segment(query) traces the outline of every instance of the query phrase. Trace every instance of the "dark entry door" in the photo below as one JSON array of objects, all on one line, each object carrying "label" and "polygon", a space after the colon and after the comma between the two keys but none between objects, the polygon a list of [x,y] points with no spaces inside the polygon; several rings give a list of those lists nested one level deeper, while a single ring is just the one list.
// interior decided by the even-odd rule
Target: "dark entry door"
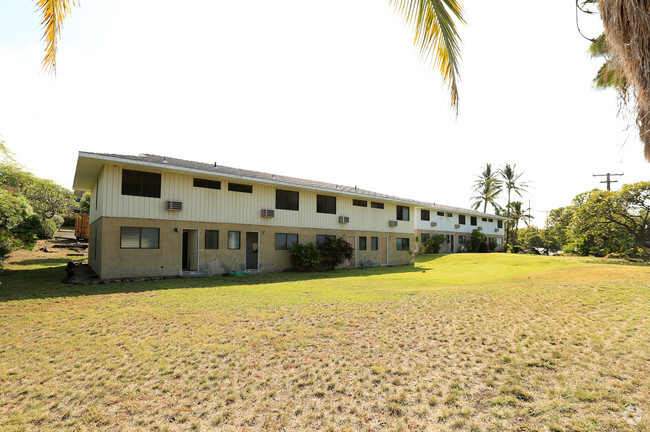
[{"label": "dark entry door", "polygon": [[188,252],[189,234],[187,231],[183,231],[182,236],[182,270],[185,271],[189,270],[189,256]]},{"label": "dark entry door", "polygon": [[259,233],[255,232],[246,232],[246,269],[258,269],[259,255]]}]

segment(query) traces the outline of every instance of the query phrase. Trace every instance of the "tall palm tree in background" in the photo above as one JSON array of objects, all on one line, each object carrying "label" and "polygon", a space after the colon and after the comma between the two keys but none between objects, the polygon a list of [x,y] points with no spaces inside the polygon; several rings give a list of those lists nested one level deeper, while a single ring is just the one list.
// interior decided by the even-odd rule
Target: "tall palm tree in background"
[{"label": "tall palm tree in background", "polygon": [[483,204],[483,213],[486,213],[487,205],[490,204],[493,206],[495,212],[498,212],[500,207],[496,201],[502,190],[502,182],[498,177],[496,171],[493,171],[490,163],[486,163],[485,169],[483,171],[476,179],[473,191],[478,194],[470,199],[474,201],[472,207],[475,211]]},{"label": "tall palm tree in background", "polygon": [[[439,70],[443,78],[443,82],[449,89],[451,100],[451,106],[458,114],[458,92],[457,83],[459,67],[460,51],[459,47],[460,39],[456,26],[456,21],[464,25],[463,10],[458,0],[388,0],[389,4],[402,16],[415,33],[414,43],[419,46],[421,56],[425,59],[431,61],[433,68]],[[63,23],[70,12],[72,6],[77,4],[78,0],[35,0],[38,8],[42,14],[43,38],[45,45],[45,53],[42,63],[42,68],[52,73],[56,73],[56,64],[57,44],[62,28]]]},{"label": "tall palm tree in background", "polygon": [[[526,190],[528,186],[528,182],[522,181],[521,178],[524,173],[516,173],[516,164],[511,165],[507,163],[503,168],[498,171],[499,175],[503,181],[503,185],[507,191],[507,217],[511,218],[511,196],[513,192],[520,197],[522,196],[522,192]],[[508,243],[510,237],[509,235],[511,226],[510,222],[506,222],[506,243]]]},{"label": "tall palm tree in background", "polygon": [[533,218],[530,214],[530,209],[524,209],[522,201],[512,201],[508,207],[509,215],[513,220],[514,230],[513,228],[512,242],[515,243],[517,239],[518,225],[520,221],[524,221],[528,227],[531,219]]}]

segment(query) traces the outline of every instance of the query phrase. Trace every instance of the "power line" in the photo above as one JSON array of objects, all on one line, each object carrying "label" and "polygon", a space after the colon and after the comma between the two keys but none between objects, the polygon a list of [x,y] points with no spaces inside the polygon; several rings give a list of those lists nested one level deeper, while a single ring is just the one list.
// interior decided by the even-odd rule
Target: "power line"
[{"label": "power line", "polygon": [[606,177],[606,180],[599,182],[602,183],[606,183],[607,185],[607,190],[609,191],[611,190],[610,185],[611,183],[615,183],[619,181],[615,180],[611,180],[611,176],[622,176],[625,174],[621,173],[619,174],[617,173],[608,173],[604,174],[594,174],[593,177],[602,176]]}]

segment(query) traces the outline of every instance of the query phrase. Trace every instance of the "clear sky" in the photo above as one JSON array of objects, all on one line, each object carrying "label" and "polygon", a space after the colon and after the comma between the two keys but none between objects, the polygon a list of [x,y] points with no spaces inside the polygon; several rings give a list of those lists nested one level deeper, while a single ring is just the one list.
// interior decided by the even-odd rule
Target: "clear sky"
[{"label": "clear sky", "polygon": [[[569,204],[575,194],[603,185],[592,174],[624,172],[624,183],[650,179],[650,165],[644,161],[633,119],[617,116],[619,107],[614,93],[592,90],[591,81],[600,64],[586,56],[587,42],[577,32],[573,2],[550,0],[544,3],[505,0],[498,3],[464,0],[467,24],[463,29],[459,117],[449,110],[449,98],[439,76],[420,57],[409,28],[384,0],[332,0],[326,3],[307,0],[261,1],[86,0],[73,10],[61,37],[56,78],[41,72],[42,50],[40,20],[33,3],[25,0],[0,1],[0,133],[19,160],[37,175],[71,188],[78,151],[132,154],[151,153],[348,185],[400,196],[469,208],[472,183],[487,161],[498,167],[506,163],[516,164],[533,186],[522,200],[531,202],[536,224],[543,225],[544,211]],[[595,38],[601,31],[599,17],[581,17],[582,31]]]}]

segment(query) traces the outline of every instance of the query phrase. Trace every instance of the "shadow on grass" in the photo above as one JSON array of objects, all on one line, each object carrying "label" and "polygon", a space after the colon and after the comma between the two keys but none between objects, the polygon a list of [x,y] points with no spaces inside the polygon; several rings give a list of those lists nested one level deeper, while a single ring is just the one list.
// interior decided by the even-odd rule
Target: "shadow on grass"
[{"label": "shadow on grass", "polygon": [[[24,267],[25,266],[39,265],[48,266],[62,264],[66,264],[71,261],[73,257],[57,257],[59,258],[36,259],[22,260],[24,261],[16,262],[12,263],[12,266]],[[79,258],[78,256],[73,258]]]},{"label": "shadow on grass", "polygon": [[[288,272],[230,277],[216,276],[204,278],[175,278],[158,281],[136,282],[124,282],[89,285],[69,285],[61,281],[65,276],[65,264],[69,259],[53,258],[38,260],[28,260],[13,264],[13,266],[22,266],[38,264],[51,266],[46,268],[28,269],[12,269],[0,273],[0,302],[19,300],[100,295],[175,289],[243,286],[342,278],[358,278],[405,273],[422,272],[423,270],[412,265],[389,267],[376,267],[365,269],[345,269],[321,272]],[[442,257],[443,254],[424,258],[428,261]]]}]

